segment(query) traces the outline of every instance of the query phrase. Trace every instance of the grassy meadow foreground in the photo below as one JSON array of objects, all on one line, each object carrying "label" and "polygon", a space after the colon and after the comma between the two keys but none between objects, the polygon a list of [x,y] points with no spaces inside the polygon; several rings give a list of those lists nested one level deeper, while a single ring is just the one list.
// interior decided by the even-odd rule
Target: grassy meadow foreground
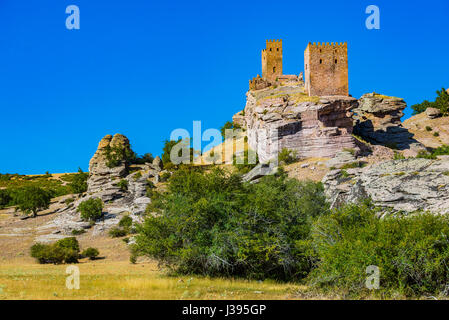
[{"label": "grassy meadow foreground", "polygon": [[166,275],[159,270],[157,264],[153,262],[140,263],[134,265],[124,261],[110,262],[104,260],[100,261],[81,263],[77,265],[80,270],[80,290],[70,290],[66,288],[65,283],[67,275],[65,272],[67,265],[41,265],[33,263],[10,263],[0,265],[0,299],[78,299],[82,300],[101,299],[222,299],[299,299],[302,287],[294,284],[277,283],[273,281],[263,281],[263,282],[190,276],[172,277]]}]

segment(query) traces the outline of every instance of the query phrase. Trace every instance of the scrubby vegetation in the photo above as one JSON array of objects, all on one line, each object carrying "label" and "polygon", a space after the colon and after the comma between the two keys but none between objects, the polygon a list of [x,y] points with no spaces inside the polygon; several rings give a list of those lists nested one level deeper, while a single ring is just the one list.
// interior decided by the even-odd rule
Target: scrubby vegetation
[{"label": "scrubby vegetation", "polygon": [[103,203],[101,199],[97,198],[91,198],[80,203],[77,209],[77,211],[81,213],[81,218],[86,221],[89,221],[94,222],[102,216]]},{"label": "scrubby vegetation", "polygon": [[[393,215],[380,219],[381,210],[367,201],[330,210],[324,196],[321,184],[290,179],[282,171],[278,175],[265,177],[257,184],[243,183],[239,175],[216,168],[210,171],[194,167],[184,167],[174,173],[168,183],[166,192],[154,194],[148,211],[158,214],[145,217],[143,224],[137,226],[136,242],[131,247],[132,254],[131,261],[135,262],[138,256],[148,256],[156,259],[174,273],[213,276],[226,276],[300,282],[308,285],[310,289],[354,297],[377,295],[384,297],[400,296],[449,295],[449,270],[446,265],[449,258],[449,217],[419,213],[409,216]],[[366,288],[369,266],[378,268],[380,277],[379,290],[375,291]]]},{"label": "scrubby vegetation", "polygon": [[443,116],[447,116],[449,113],[449,95],[443,87],[441,90],[437,90],[436,92],[437,94],[437,98],[432,102],[428,102],[430,101],[426,100],[419,104],[412,105],[411,107],[414,111],[413,114],[415,115],[423,112],[428,108],[434,108],[438,109],[442,112]]},{"label": "scrubby vegetation", "polygon": [[117,167],[118,166],[123,162],[125,162],[129,164],[135,161],[136,161],[137,155],[133,152],[131,148],[121,146],[117,146],[111,147],[112,146],[107,146],[106,148],[105,146],[104,154],[106,158],[106,165],[111,168]]},{"label": "scrubby vegetation", "polygon": [[443,145],[441,146],[436,148],[431,150],[432,151],[420,151],[418,155],[416,156],[419,158],[433,159],[437,159],[437,156],[442,155],[449,155],[449,145]]},{"label": "scrubby vegetation", "polygon": [[281,164],[283,163],[288,165],[297,161],[297,152],[294,150],[290,150],[286,148],[283,148],[279,154],[278,156],[278,160]]},{"label": "scrubby vegetation", "polygon": [[223,141],[225,140],[226,136],[226,130],[243,130],[242,127],[237,124],[233,122],[227,121],[220,129],[220,130],[222,137]]},{"label": "scrubby vegetation", "polygon": [[91,256],[94,258],[98,256],[99,253],[97,249],[93,248],[89,248],[80,255],[80,248],[79,243],[75,237],[68,237],[60,240],[52,244],[47,244],[37,243],[33,245],[30,249],[32,257],[36,259],[39,263],[44,264],[78,263],[78,259],[82,258],[84,256],[91,258]]},{"label": "scrubby vegetation", "polygon": [[233,165],[237,170],[238,173],[243,174],[247,173],[253,169],[259,163],[259,159],[257,153],[251,149],[245,149],[242,155],[238,155],[234,154],[233,157]]},{"label": "scrubby vegetation", "polygon": [[239,176],[216,168],[208,174],[197,168],[185,168],[174,173],[168,184],[168,192],[153,197],[152,210],[160,215],[147,217],[143,225],[137,227],[136,243],[132,248],[134,256],[145,255],[156,258],[174,271],[182,273],[195,273],[205,275],[226,275],[241,276],[258,279],[269,278],[287,280],[300,279],[306,275],[311,267],[305,248],[310,229],[312,218],[327,210],[321,185],[309,182],[298,182],[283,175],[279,177],[266,177],[260,184],[244,184]]},{"label": "scrubby vegetation", "polygon": [[117,238],[126,236],[130,234],[135,233],[135,229],[133,227],[133,221],[131,217],[127,215],[123,216],[119,222],[118,226],[114,227],[115,228],[110,229],[109,234],[112,238]]},{"label": "scrubby vegetation", "polygon": [[310,284],[323,288],[361,295],[368,290],[365,285],[367,276],[366,267],[375,266],[379,268],[380,276],[380,290],[385,295],[399,293],[408,296],[412,296],[428,294],[449,294],[449,270],[446,264],[449,257],[449,221],[447,217],[428,214],[419,214],[408,217],[391,217],[380,219],[375,214],[379,211],[368,202],[363,204],[349,205],[318,218],[313,225],[311,249],[315,250],[316,268],[312,271],[309,277]]},{"label": "scrubby vegetation", "polygon": [[82,252],[81,256],[89,258],[91,260],[95,260],[99,255],[99,250],[95,248],[89,247]]}]

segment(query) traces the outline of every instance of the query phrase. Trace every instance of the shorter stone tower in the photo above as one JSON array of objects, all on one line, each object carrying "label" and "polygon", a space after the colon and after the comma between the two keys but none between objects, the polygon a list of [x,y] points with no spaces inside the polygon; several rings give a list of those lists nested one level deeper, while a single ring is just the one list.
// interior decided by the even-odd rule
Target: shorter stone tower
[{"label": "shorter stone tower", "polygon": [[315,96],[338,95],[349,96],[348,85],[348,66],[347,43],[320,43],[316,44],[309,43],[304,53],[305,89],[309,96]]},{"label": "shorter stone tower", "polygon": [[267,80],[271,82],[275,82],[277,78],[283,74],[282,65],[282,40],[266,40],[266,49],[262,50],[262,77]]}]

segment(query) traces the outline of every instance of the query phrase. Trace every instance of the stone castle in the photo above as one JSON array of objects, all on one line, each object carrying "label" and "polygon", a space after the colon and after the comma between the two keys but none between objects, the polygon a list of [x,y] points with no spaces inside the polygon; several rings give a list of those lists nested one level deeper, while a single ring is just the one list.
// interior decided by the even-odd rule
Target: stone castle
[{"label": "stone castle", "polygon": [[[310,96],[330,96],[335,95],[348,96],[348,66],[347,43],[309,43],[304,53],[304,58],[305,92]],[[266,48],[262,50],[262,78],[259,74],[249,82],[250,90],[260,90],[285,81],[302,81],[302,72],[299,76],[293,75],[283,75],[283,67],[282,60],[283,56],[282,47],[282,40],[266,40]]]}]

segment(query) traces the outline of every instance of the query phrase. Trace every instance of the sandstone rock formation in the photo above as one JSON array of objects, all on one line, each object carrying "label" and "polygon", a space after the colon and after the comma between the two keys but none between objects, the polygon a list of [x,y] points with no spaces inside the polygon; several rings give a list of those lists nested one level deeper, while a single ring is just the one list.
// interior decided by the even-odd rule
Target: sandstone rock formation
[{"label": "sandstone rock formation", "polygon": [[375,93],[370,93],[362,96],[359,100],[359,104],[358,108],[354,109],[354,133],[372,144],[382,145],[401,150],[410,149],[414,149],[414,155],[424,147],[412,137],[414,135],[402,126],[400,118],[404,115],[403,110],[407,107],[405,102],[402,98],[389,97]]},{"label": "sandstone rock formation", "polygon": [[437,118],[441,116],[442,114],[441,110],[440,110],[436,108],[428,108],[425,110],[425,114],[431,119]]},{"label": "sandstone rock formation", "polygon": [[297,151],[298,158],[317,157],[332,157],[339,151],[345,148],[355,149],[357,153],[359,149],[356,139],[351,135],[352,131],[351,109],[357,106],[357,99],[343,96],[310,97],[304,93],[304,86],[297,86],[284,86],[256,91],[248,91],[247,96],[247,101],[244,111],[244,118],[247,130],[249,146],[258,153],[261,162],[266,162],[273,158],[284,148]]},{"label": "sandstone rock formation", "polygon": [[349,202],[355,203],[361,199],[369,197],[378,206],[395,211],[413,212],[419,210],[445,214],[449,213],[449,159],[442,158],[438,160],[434,160],[415,158],[386,161],[363,168],[357,168],[342,170],[338,169],[329,172],[322,180],[326,194],[333,207]]},{"label": "sandstone rock formation", "polygon": [[[81,202],[85,201],[91,198],[100,198],[105,204],[103,212],[105,216],[95,223],[93,234],[99,234],[117,225],[120,219],[123,214],[129,214],[135,220],[140,220],[140,215],[145,212],[146,207],[152,201],[146,195],[149,181],[153,182],[157,181],[161,170],[160,161],[156,160],[152,164],[148,163],[141,165],[130,165],[126,160],[120,161],[113,167],[108,166],[107,150],[110,148],[131,151],[129,140],[123,135],[117,134],[113,137],[110,135],[105,136],[100,142],[97,150],[90,161],[89,166],[88,191],[79,197],[75,202],[59,212],[53,220],[42,227],[45,229],[56,229],[53,234],[38,238],[37,241],[50,241],[70,235],[73,230],[87,229],[92,227],[89,223],[81,220],[77,208]],[[124,182],[119,185],[120,180]]]}]

